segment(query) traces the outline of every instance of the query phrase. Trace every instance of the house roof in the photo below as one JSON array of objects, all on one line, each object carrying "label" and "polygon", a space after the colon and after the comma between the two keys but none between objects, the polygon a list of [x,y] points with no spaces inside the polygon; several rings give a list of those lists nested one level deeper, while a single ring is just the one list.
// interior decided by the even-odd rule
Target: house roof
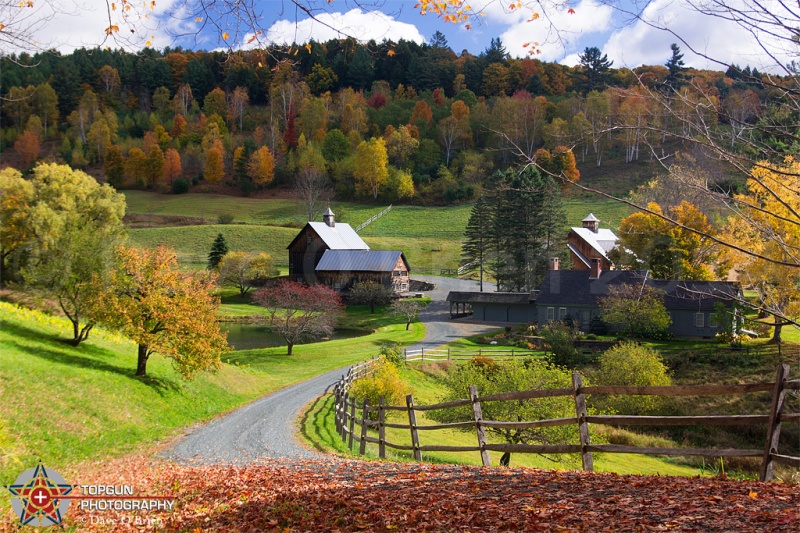
[{"label": "house roof", "polygon": [[408,262],[401,251],[391,250],[326,250],[316,267],[315,271],[356,271],[379,272],[392,272],[400,257],[408,269]]},{"label": "house roof", "polygon": [[468,303],[472,304],[481,303],[485,304],[491,303],[507,305],[512,304],[529,304],[535,301],[536,297],[535,293],[505,292],[479,292],[457,291],[450,291],[445,301],[453,303]]},{"label": "house roof", "polygon": [[323,222],[308,222],[306,227],[296,236],[287,248],[291,248],[295,242],[305,231],[309,227],[320,237],[329,249],[336,250],[369,250],[369,247],[348,223],[336,223],[332,228]]},{"label": "house roof", "polygon": [[610,287],[626,284],[639,285],[645,284],[664,292],[664,305],[669,310],[695,310],[699,311],[712,310],[716,302],[722,300],[731,300],[739,294],[740,289],[737,283],[717,281],[696,281],[654,280],[650,278],[647,271],[621,270],[603,271],[599,277],[591,280],[589,270],[560,270],[547,272],[537,299],[537,305],[559,305],[598,306],[597,299],[608,294]]},{"label": "house roof", "polygon": [[590,213],[587,217],[582,220],[582,222],[599,222],[600,220],[592,213]]},{"label": "house roof", "polygon": [[597,233],[588,228],[578,227],[572,227],[571,231],[586,242],[604,258],[608,259],[607,254],[617,245],[618,239],[616,235],[609,229],[599,229]]}]

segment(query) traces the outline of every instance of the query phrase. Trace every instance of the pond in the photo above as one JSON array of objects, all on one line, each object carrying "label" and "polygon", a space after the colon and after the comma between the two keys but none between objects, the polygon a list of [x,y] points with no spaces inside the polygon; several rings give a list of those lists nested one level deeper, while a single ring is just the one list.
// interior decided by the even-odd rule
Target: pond
[{"label": "pond", "polygon": [[[224,322],[219,324],[222,332],[226,334],[229,346],[236,350],[243,350],[282,346],[286,346],[286,342],[281,336],[274,333],[269,326],[258,324]],[[336,330],[333,336],[325,339],[328,340],[359,337],[360,336],[368,335],[370,331],[346,329],[348,330]]]}]

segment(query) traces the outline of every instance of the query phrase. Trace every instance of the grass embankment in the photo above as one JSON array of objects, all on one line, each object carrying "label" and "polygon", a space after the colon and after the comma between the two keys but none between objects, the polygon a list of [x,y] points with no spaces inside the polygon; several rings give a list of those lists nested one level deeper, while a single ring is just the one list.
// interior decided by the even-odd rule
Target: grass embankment
[{"label": "grass embankment", "polygon": [[[354,447],[354,452],[350,452],[336,432],[333,415],[333,396],[329,394],[322,397],[312,404],[302,420],[301,429],[304,438],[316,449],[348,455],[358,455],[358,442]],[[701,474],[698,469],[648,456],[612,454],[594,454],[595,471],[625,474],[639,474],[695,476]],[[403,379],[410,386],[416,404],[423,405],[437,403],[445,391],[441,382],[430,374],[419,370],[417,364],[400,369]],[[473,446],[477,444],[477,437],[473,431],[437,430],[433,431],[420,431],[420,441],[422,445],[434,445]],[[580,469],[580,460],[577,455],[563,456],[564,462],[556,462],[538,454],[512,454],[512,465],[548,469],[560,468]],[[481,465],[481,460],[478,452],[425,452],[422,457],[424,462]],[[387,428],[387,441],[410,446],[410,433],[406,430]],[[398,451],[387,448],[387,459],[400,462],[414,461],[410,452]],[[417,421],[419,425],[436,424],[426,416],[426,411],[417,411]],[[367,457],[374,460],[378,457],[377,444],[367,444]],[[392,413],[389,422],[408,423],[404,413]],[[501,452],[490,452],[491,464],[495,466],[499,465]],[[494,435],[488,435],[489,441],[500,443]]]},{"label": "grass embankment", "polygon": [[[140,191],[125,191],[128,212],[140,215],[166,215],[192,217],[205,220],[205,225],[153,227],[130,229],[130,238],[136,245],[147,246],[166,244],[175,249],[182,264],[192,268],[205,268],[210,247],[218,232],[224,235],[230,249],[256,252],[263,251],[271,254],[277,266],[285,267],[289,264],[286,248],[306,221],[301,202],[296,200],[244,198],[206,194],[164,195]],[[441,268],[457,269],[461,260],[461,241],[473,204],[445,207],[394,206],[389,213],[363,229],[360,234],[370,247],[377,249],[398,249],[404,251],[413,271],[418,274],[438,274]],[[614,226],[629,213],[629,208],[623,204],[591,196],[579,195],[566,198],[564,203],[568,222],[567,227],[580,225],[580,221],[591,211],[607,224]],[[384,206],[337,201],[332,203],[337,221],[349,223],[354,227],[381,211]],[[231,214],[235,216],[233,224],[217,225],[218,215]]]},{"label": "grass embankment", "polygon": [[295,346],[294,356],[287,357],[285,347],[232,352],[223,356],[223,364],[217,373],[203,373],[191,382],[183,381],[165,358],[156,355],[148,362],[148,377],[135,377],[136,347],[131,341],[96,328],[88,340],[76,348],[64,342],[70,330],[67,320],[0,302],[0,396],[3,400],[0,408],[0,484],[11,482],[23,470],[31,467],[39,459],[56,469],[90,459],[121,455],[175,435],[192,423],[205,421],[270,392],[374,355],[382,342],[412,343],[423,337],[424,327],[416,322],[408,332],[399,317],[371,315],[363,308],[353,308],[345,323],[354,328],[375,330],[368,336]]}]

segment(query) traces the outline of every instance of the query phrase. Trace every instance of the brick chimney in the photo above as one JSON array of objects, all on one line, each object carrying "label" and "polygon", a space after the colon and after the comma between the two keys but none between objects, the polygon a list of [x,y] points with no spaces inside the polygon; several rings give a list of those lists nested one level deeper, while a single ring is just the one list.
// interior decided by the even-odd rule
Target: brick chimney
[{"label": "brick chimney", "polygon": [[335,227],[335,225],[334,214],[330,208],[329,206],[323,215],[323,221],[327,226],[331,227]]},{"label": "brick chimney", "polygon": [[549,270],[555,271],[559,270],[559,258],[555,257],[549,259]]},{"label": "brick chimney", "polygon": [[591,261],[592,262],[590,272],[589,279],[598,279],[600,275],[601,271],[600,263],[600,259],[596,258],[592,258]]}]

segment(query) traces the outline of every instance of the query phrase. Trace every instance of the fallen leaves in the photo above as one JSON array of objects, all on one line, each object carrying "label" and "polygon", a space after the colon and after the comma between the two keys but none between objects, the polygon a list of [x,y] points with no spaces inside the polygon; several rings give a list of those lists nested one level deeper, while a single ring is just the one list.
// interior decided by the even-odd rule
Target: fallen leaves
[{"label": "fallen leaves", "polygon": [[[402,531],[406,532],[429,531],[663,531],[798,531],[800,488],[796,485],[701,478],[626,476],[611,474],[441,465],[364,462],[333,459],[329,461],[268,461],[252,466],[183,466],[136,457],[105,464],[95,463],[81,472],[81,483],[132,484],[137,495],[157,494],[175,497],[175,511],[142,515],[149,520],[135,522],[129,513],[93,513],[70,506],[66,521],[82,531],[99,531],[113,523],[113,531]],[[0,518],[0,528],[9,523],[10,515]]]}]

